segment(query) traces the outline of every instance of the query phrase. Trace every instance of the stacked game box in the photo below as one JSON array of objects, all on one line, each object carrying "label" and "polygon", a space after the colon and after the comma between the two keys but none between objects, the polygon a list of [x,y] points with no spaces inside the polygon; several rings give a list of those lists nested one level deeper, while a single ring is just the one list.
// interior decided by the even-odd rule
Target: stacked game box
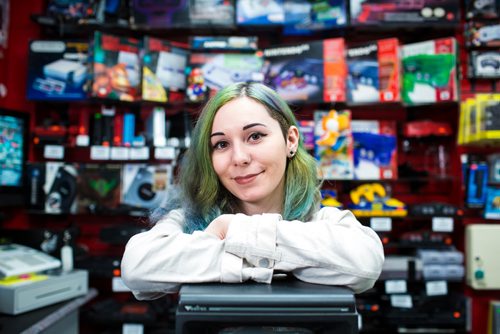
[{"label": "stacked game box", "polygon": [[90,96],[95,97],[115,100],[130,101],[138,101],[140,98],[140,89],[141,85],[140,74],[140,63],[139,59],[140,45],[139,39],[116,35],[95,31],[90,47],[89,58],[91,65],[91,83]]},{"label": "stacked game box", "polygon": [[348,68],[347,83],[348,101],[356,103],[359,102],[392,102],[400,100],[400,75],[399,52],[399,41],[395,38],[389,38],[353,47],[347,48],[347,62]]},{"label": "stacked game box", "polygon": [[275,89],[282,98],[289,102],[332,102],[345,101],[346,97],[345,81],[347,72],[344,54],[345,50],[345,43],[343,37],[323,40],[264,49],[265,62],[264,67],[264,79],[266,84]]},{"label": "stacked game box", "polygon": [[86,98],[87,94],[85,87],[87,76],[88,43],[79,41],[39,40],[30,41],[29,50],[27,89],[27,98],[33,100],[82,100]]},{"label": "stacked game box", "polygon": [[142,88],[142,99],[146,101],[163,102],[168,102],[183,101],[186,87],[186,77],[185,72],[189,53],[187,49],[176,45],[171,42],[152,37],[146,36],[143,41]]},{"label": "stacked game box", "polygon": [[192,37],[191,42],[192,52],[189,57],[189,63],[187,71],[187,81],[186,96],[188,102],[201,102],[212,96],[220,89],[230,84],[238,82],[261,82],[263,78],[262,71],[263,60],[261,52],[257,50],[257,41],[256,37],[242,37],[221,36],[217,37]]},{"label": "stacked game box", "polygon": [[280,25],[284,23],[285,12],[284,5],[285,0],[236,0],[236,22],[238,25],[261,26],[265,26]]},{"label": "stacked game box", "polygon": [[403,45],[401,48],[401,59],[403,76],[402,91],[402,101],[407,104],[433,103],[437,102],[454,101],[458,100],[457,91],[458,82],[457,75],[457,43],[455,38],[443,38],[441,39],[432,40],[416,43]]},{"label": "stacked game box", "polygon": [[131,8],[131,21],[133,25],[141,27],[156,28],[189,28],[189,0],[183,0],[169,1],[171,0],[157,1],[131,0],[130,4]]},{"label": "stacked game box", "polygon": [[197,27],[208,27],[212,28],[216,27],[221,28],[235,28],[235,9],[234,0],[189,0],[189,19],[190,27],[196,28]]},{"label": "stacked game box", "polygon": [[293,35],[308,35],[316,32],[345,26],[347,23],[346,0],[315,0],[311,1],[295,0],[285,0],[285,11],[284,34]]},{"label": "stacked game box", "polygon": [[404,24],[427,23],[431,22],[438,23],[458,23],[460,18],[460,2],[455,0],[431,0],[411,1],[369,0],[350,0],[351,23],[357,25],[370,25],[382,23],[395,23]]},{"label": "stacked game box", "polygon": [[352,132],[354,144],[354,175],[355,179],[369,179],[373,180],[386,179],[397,179],[397,129],[395,121],[369,120],[352,120]]},{"label": "stacked game box", "polygon": [[314,112],[315,129],[314,134],[315,141],[314,154],[319,166],[319,177],[325,180],[348,179],[353,179],[354,175],[353,146],[353,142],[351,126],[351,112],[347,110],[338,111],[332,110],[330,111],[318,111]]}]

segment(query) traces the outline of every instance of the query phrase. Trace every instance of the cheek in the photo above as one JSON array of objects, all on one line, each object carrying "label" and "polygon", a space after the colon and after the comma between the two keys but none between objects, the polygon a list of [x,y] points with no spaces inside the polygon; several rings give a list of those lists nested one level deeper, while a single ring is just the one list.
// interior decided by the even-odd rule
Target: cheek
[{"label": "cheek", "polygon": [[212,155],[212,165],[216,174],[220,177],[223,173],[225,169],[225,165],[223,157],[220,155]]}]

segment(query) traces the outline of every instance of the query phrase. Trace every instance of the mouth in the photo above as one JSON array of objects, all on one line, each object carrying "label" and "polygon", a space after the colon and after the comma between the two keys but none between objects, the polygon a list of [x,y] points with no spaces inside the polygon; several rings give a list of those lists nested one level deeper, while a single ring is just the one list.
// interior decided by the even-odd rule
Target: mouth
[{"label": "mouth", "polygon": [[244,175],[245,176],[240,176],[234,177],[235,182],[241,185],[243,184],[247,184],[253,181],[259,175],[264,172],[259,172],[259,173]]}]

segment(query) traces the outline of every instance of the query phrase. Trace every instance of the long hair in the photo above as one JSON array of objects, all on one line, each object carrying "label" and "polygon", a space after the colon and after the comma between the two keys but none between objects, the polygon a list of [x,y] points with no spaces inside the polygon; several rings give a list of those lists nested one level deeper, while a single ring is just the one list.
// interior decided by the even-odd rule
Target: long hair
[{"label": "long hair", "polygon": [[[272,89],[262,84],[256,83],[237,83],[228,86],[221,90],[207,102],[200,115],[192,133],[191,143],[182,160],[179,177],[179,193],[181,206],[184,210],[186,215],[185,231],[189,233],[196,230],[203,230],[214,219],[221,214],[230,213],[237,213],[237,200],[220,182],[212,166],[210,138],[213,121],[218,110],[227,103],[240,97],[248,97],[262,104],[269,113],[272,118],[278,121],[285,140],[289,129],[292,125],[297,126],[296,118],[287,103]],[[302,139],[300,139],[296,154],[287,162],[285,181],[285,192],[282,216],[285,220],[309,220],[319,206],[320,195],[316,161],[304,148]]]}]

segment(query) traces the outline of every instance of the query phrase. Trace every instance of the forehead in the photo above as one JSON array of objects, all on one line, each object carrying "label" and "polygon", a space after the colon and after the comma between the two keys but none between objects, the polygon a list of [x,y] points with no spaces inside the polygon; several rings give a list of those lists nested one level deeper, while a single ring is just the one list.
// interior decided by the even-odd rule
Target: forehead
[{"label": "forehead", "polygon": [[260,103],[248,97],[240,97],[229,102],[220,108],[217,112],[212,126],[213,130],[221,130],[230,127],[244,125],[251,123],[256,123],[256,122],[265,124],[274,123],[279,124],[276,120],[272,118],[266,108]]}]

